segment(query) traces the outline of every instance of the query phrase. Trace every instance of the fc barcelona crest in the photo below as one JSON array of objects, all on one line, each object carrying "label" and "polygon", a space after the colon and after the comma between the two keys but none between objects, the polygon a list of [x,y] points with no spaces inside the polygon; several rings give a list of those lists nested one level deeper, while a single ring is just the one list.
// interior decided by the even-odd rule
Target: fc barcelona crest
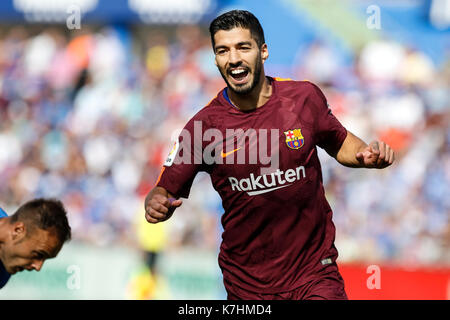
[{"label": "fc barcelona crest", "polygon": [[304,138],[301,132],[301,129],[292,129],[294,130],[289,130],[284,132],[284,133],[286,137],[286,143],[289,148],[294,149],[300,149],[304,144]]}]

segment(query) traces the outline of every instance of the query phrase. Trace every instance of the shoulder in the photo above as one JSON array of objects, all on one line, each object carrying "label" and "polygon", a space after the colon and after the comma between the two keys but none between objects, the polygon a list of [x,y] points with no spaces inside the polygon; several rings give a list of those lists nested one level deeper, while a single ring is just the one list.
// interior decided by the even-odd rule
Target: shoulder
[{"label": "shoulder", "polygon": [[323,94],[319,87],[315,84],[307,80],[293,80],[288,78],[284,78],[275,77],[273,80],[280,94],[284,96],[289,96],[293,97],[301,95],[323,95]]},{"label": "shoulder", "polygon": [[10,277],[10,275],[6,270],[3,265],[1,261],[0,262],[0,289],[5,286],[8,281]]},{"label": "shoulder", "polygon": [[[1,261],[0,262],[0,288],[2,288],[8,281],[10,277],[10,275],[5,269]],[[0,218],[3,218],[8,217],[8,216],[5,211],[1,208],[0,209]]]},{"label": "shoulder", "polygon": [[0,218],[8,217],[7,213],[0,207]]}]

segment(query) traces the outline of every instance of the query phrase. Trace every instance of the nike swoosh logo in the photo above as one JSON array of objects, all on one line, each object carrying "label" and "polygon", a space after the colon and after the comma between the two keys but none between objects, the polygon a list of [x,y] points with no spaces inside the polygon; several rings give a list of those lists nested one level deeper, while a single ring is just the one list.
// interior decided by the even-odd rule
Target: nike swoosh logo
[{"label": "nike swoosh logo", "polygon": [[286,185],[273,188],[261,190],[249,192],[246,193],[250,196],[252,196],[262,194],[273,191],[279,189],[287,187],[293,184],[288,184],[290,185]]},{"label": "nike swoosh logo", "polygon": [[236,149],[235,149],[229,152],[225,153],[224,154],[223,149],[221,153],[222,158],[224,158],[233,153],[239,150],[240,149],[242,148],[238,148]]}]

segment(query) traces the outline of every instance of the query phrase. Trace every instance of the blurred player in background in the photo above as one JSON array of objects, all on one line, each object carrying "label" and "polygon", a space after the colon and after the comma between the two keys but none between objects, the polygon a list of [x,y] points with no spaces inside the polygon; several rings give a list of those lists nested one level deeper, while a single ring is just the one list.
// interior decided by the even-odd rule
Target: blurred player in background
[{"label": "blurred player in background", "polygon": [[[223,231],[219,262],[229,299],[347,299],[343,281],[336,263],[338,253],[334,245],[335,229],[332,219],[332,211],[325,197],[321,169],[316,147],[322,147],[343,166],[382,169],[394,163],[394,151],[384,142],[374,141],[368,145],[343,127],[333,115],[321,90],[311,82],[284,80],[265,76],[264,63],[269,55],[262,28],[256,17],[248,11],[233,10],[220,16],[209,25],[216,64],[227,85],[210,103],[193,117],[183,129],[189,135],[181,135],[165,163],[157,184],[147,195],[145,202],[147,222],[155,223],[167,220],[182,203],[180,197],[187,198],[194,178],[199,171],[209,172],[214,187],[220,194],[225,212],[222,217]],[[279,150],[271,150],[270,154],[278,153],[279,164],[276,170],[264,174],[267,164],[258,159],[257,163],[231,164],[227,160],[244,150],[246,159],[251,157],[252,144],[241,137],[227,136],[226,129],[269,130],[279,128]],[[227,138],[216,142],[214,154],[215,163],[195,161],[196,156],[205,154],[206,142],[198,141],[208,129],[216,129]],[[203,131],[200,136],[195,130],[200,122]],[[181,157],[190,161],[178,161]]]},{"label": "blurred player in background", "polygon": [[142,217],[142,213],[140,211],[136,218],[134,225],[137,245],[141,251],[144,263],[142,268],[138,269],[133,275],[128,286],[127,294],[129,299],[147,300],[150,299],[167,299],[167,296],[164,295],[167,290],[163,279],[160,275],[158,268],[158,261],[168,241],[167,232],[167,225],[163,224],[149,225]]},{"label": "blurred player in background", "polygon": [[11,275],[24,270],[33,270],[40,271],[46,259],[47,260],[56,257],[65,242],[71,239],[71,229],[68,223],[66,210],[60,201],[51,199],[36,199],[23,204],[12,216],[8,216],[0,207],[0,289],[8,282]]}]

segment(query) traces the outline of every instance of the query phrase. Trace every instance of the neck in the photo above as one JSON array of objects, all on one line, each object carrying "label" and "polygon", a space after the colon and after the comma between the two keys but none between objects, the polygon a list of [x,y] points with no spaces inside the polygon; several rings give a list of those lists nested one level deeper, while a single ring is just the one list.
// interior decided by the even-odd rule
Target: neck
[{"label": "neck", "polygon": [[249,111],[260,107],[266,103],[270,99],[272,92],[272,86],[268,78],[264,75],[262,75],[262,78],[258,85],[249,93],[244,95],[238,94],[231,90],[228,90],[228,95],[232,103],[241,110],[245,111]]}]

